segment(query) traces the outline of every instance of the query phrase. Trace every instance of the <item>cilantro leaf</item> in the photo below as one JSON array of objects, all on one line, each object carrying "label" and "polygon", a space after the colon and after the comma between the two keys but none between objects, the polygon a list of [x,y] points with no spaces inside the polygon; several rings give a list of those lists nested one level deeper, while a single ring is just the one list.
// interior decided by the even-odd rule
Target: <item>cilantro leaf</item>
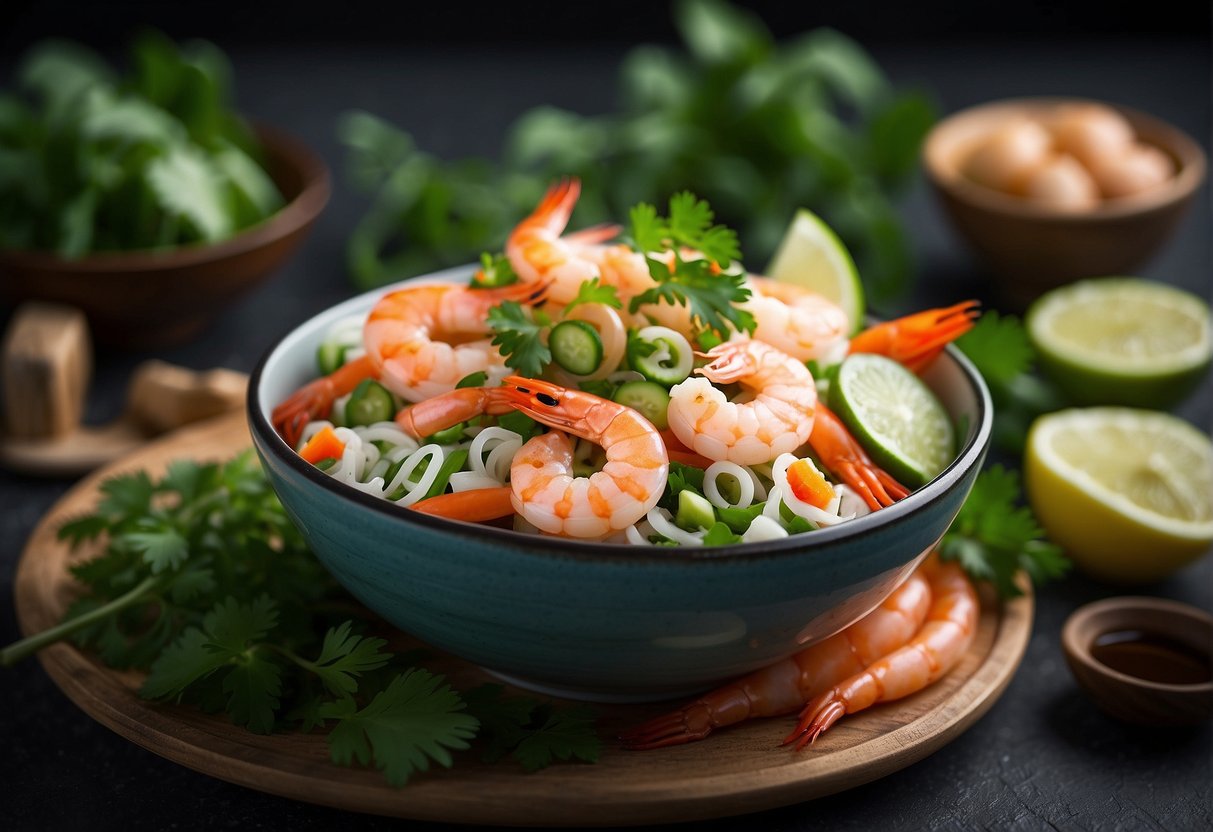
[{"label": "cilantro leaf", "polygon": [[992,383],[1006,383],[1016,376],[1030,371],[1034,360],[1034,351],[1025,330],[1015,316],[1000,316],[998,311],[986,311],[971,329],[956,340],[956,346],[969,357],[985,379]]},{"label": "cilantro leaf", "polygon": [[1004,599],[1023,594],[1015,584],[1015,576],[1022,568],[1035,582],[1059,577],[1070,567],[1060,547],[1043,540],[1044,533],[1029,508],[1019,505],[1020,487],[1017,473],[996,465],[980,473],[967,499],[938,547],[943,559],[956,560],[974,579],[990,581]]},{"label": "cilantro leaf", "polygon": [[251,731],[264,734],[272,732],[275,722],[275,715],[280,703],[282,671],[278,664],[259,652],[251,652],[241,661],[233,662],[233,668],[224,676],[222,689],[227,696],[226,709],[235,724],[244,725]]},{"label": "cilantro leaf", "polygon": [[539,705],[538,701],[527,697],[504,695],[504,686],[496,684],[483,684],[464,693],[463,698],[469,713],[481,723],[478,738],[485,742],[482,758],[484,762],[491,763],[500,760],[526,738],[533,713]]},{"label": "cilantro leaf", "polygon": [[538,377],[552,360],[550,350],[540,337],[546,327],[526,314],[521,305],[514,301],[505,301],[489,310],[487,321],[491,329],[496,333],[491,343],[499,347],[505,358],[505,364],[527,377]]},{"label": "cilantro leaf", "polygon": [[543,724],[521,741],[511,754],[530,773],[549,766],[555,759],[566,760],[576,759],[591,763],[597,761],[602,745],[595,729],[595,715],[593,709],[583,706],[576,706],[568,708],[552,709]]},{"label": "cilantro leaf", "polygon": [[131,474],[121,475],[104,481],[99,488],[103,496],[98,506],[97,513],[102,516],[111,519],[125,515],[145,513],[149,511],[154,488],[147,472],[142,470]]},{"label": "cilantro leaf", "polygon": [[143,556],[143,560],[151,567],[152,574],[158,574],[166,570],[177,570],[189,556],[188,542],[176,531],[171,529],[164,531],[134,532],[123,535],[122,539]]},{"label": "cilantro leaf", "polygon": [[319,656],[309,667],[319,676],[326,687],[335,695],[350,695],[358,690],[358,682],[355,677],[366,671],[385,666],[392,656],[380,650],[386,645],[385,639],[364,637],[352,634],[352,622],[348,620],[326,632]]},{"label": "cilantro leaf", "polygon": [[205,617],[203,628],[215,648],[234,655],[244,653],[252,643],[261,639],[277,624],[278,613],[274,601],[267,595],[262,595],[250,604],[241,604],[232,596],[218,603]]},{"label": "cilantro leaf", "polygon": [[753,332],[757,323],[750,313],[736,305],[749,299],[750,291],[745,285],[745,274],[740,269],[729,271],[715,272],[711,261],[704,259],[684,259],[675,251],[672,270],[663,260],[650,256],[646,257],[650,272],[657,284],[631,299],[628,310],[634,314],[645,304],[665,303],[688,307],[694,326],[713,332],[725,340],[733,330]]},{"label": "cilantro leaf", "polygon": [[230,657],[227,653],[208,649],[211,639],[199,628],[189,628],[162,653],[152,666],[151,670],[139,691],[142,696],[149,699],[177,699],[189,685],[213,672],[227,663]]},{"label": "cilantro leaf", "polygon": [[587,303],[597,303],[606,305],[616,309],[622,308],[622,304],[619,299],[616,287],[608,285],[601,285],[599,279],[595,277],[581,283],[576,295],[565,307],[563,315],[567,318],[569,310],[580,304]]},{"label": "cilantro leaf", "polygon": [[339,722],[328,735],[331,757],[338,764],[349,765],[354,761],[367,766],[372,760],[394,786],[403,786],[416,771],[428,771],[431,761],[448,768],[452,763],[450,749],[464,750],[480,725],[473,716],[462,712],[466,706],[440,675],[436,676],[424,670],[413,668],[397,676],[364,708],[358,710],[355,702],[349,698],[322,705],[318,712],[324,719],[335,719]]},{"label": "cilantro leaf", "polygon": [[97,513],[83,516],[67,523],[60,527],[57,533],[58,539],[68,541],[73,548],[86,541],[95,539],[107,530],[109,524],[106,518]]}]

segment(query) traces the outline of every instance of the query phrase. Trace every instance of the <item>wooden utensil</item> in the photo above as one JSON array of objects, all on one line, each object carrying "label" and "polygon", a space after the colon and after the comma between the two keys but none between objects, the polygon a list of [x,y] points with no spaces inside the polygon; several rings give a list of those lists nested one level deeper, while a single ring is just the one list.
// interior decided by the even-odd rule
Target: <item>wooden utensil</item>
[{"label": "wooden utensil", "polygon": [[82,425],[82,416],[92,370],[92,352],[87,323],[79,309],[55,304],[31,302],[19,307],[5,336],[3,352],[5,434],[0,440],[0,465],[27,474],[66,477],[77,476],[128,453],[163,432],[242,407],[247,386],[247,375],[226,369],[198,372],[156,360],[141,363],[135,370],[128,387],[124,415],[104,426]]}]

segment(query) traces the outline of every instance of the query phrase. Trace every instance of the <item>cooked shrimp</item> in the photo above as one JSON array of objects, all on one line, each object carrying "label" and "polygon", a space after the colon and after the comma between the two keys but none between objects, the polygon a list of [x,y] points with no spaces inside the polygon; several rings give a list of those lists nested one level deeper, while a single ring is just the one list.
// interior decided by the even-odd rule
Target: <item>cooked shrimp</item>
[{"label": "cooked shrimp", "polygon": [[430,284],[407,287],[387,294],[376,303],[363,328],[365,355],[300,388],[272,411],[271,422],[286,442],[295,448],[307,423],[328,413],[335,399],[351,392],[365,378],[376,378],[406,400],[415,402],[449,391],[465,376],[480,371],[502,371],[505,359],[488,338],[468,340],[491,332],[486,322],[488,309],[506,300],[535,304],[543,299],[545,287],[519,284],[493,289],[473,289],[457,284]]},{"label": "cooked shrimp", "polygon": [[845,354],[848,335],[853,325],[843,309],[822,295],[796,285],[776,282],[766,278],[751,276],[747,279],[752,295],[742,306],[754,316],[757,325],[751,336],[775,347],[801,361],[815,360],[831,363]]},{"label": "cooked shrimp", "polygon": [[925,579],[917,570],[876,609],[844,630],[792,656],[725,685],[696,699],[679,709],[623,732],[619,737],[628,749],[652,749],[702,740],[713,731],[752,718],[776,716],[791,713],[802,707],[805,702],[909,641],[922,625],[931,602],[931,592]]},{"label": "cooked shrimp", "polygon": [[921,690],[946,674],[963,656],[973,639],[980,609],[976,592],[969,578],[956,562],[940,562],[933,553],[922,567],[932,590],[933,601],[924,626],[908,643],[816,697],[805,706],[796,729],[785,739],[783,745],[795,743],[797,750],[813,743],[819,736],[844,715],[862,710],[874,704],[899,699]]},{"label": "cooked shrimp", "polygon": [[[695,371],[703,378],[691,377],[672,388],[668,414],[670,429],[687,448],[711,460],[727,460],[743,465],[754,465],[772,461],[782,453],[792,453],[807,441],[811,433],[817,397],[812,375],[802,362],[761,341],[741,340],[720,344],[707,353],[711,362]],[[719,384],[739,383],[756,394],[753,400],[743,403],[730,402],[711,382]]]},{"label": "cooked shrimp", "polygon": [[892,504],[908,495],[909,491],[881,468],[875,464],[834,413],[819,403],[815,416],[809,442],[814,451],[831,472],[854,490],[872,511]]},{"label": "cooked shrimp", "polygon": [[[655,506],[665,488],[669,466],[665,445],[658,432],[648,420],[629,407],[577,390],[569,390],[547,382],[510,376],[494,392],[495,398],[557,430],[530,439],[514,456],[510,476],[515,512],[545,533],[581,538],[601,538],[636,523]],[[606,461],[601,470],[585,478],[573,474],[573,444],[570,434],[602,446]]]},{"label": "cooked shrimp", "polygon": [[376,375],[385,386],[408,401],[418,402],[452,390],[461,379],[473,373],[504,368],[504,357],[486,336],[491,332],[486,320],[489,309],[507,300],[534,303],[542,299],[546,286],[520,284],[490,289],[474,289],[454,284],[431,284],[404,288],[385,295],[373,308],[364,327],[364,344]]},{"label": "cooked shrimp", "polygon": [[[515,409],[556,430],[530,439],[514,455],[510,471],[511,502],[506,504],[499,489],[481,489],[481,493],[457,499],[424,501],[420,510],[454,519],[487,520],[515,512],[545,533],[581,538],[601,538],[636,523],[654,507],[664,491],[670,464],[663,439],[650,422],[633,409],[579,390],[570,390],[545,381],[510,376],[497,388],[462,388],[408,407],[395,417],[398,424],[414,437],[428,435],[480,414],[498,415]],[[606,460],[601,470],[586,478],[573,475],[573,445],[570,434],[602,446]]]},{"label": "cooked shrimp", "polygon": [[642,255],[623,245],[602,245],[605,241],[617,235],[619,230],[617,226],[599,226],[562,236],[580,193],[580,182],[575,178],[560,181],[551,187],[534,211],[514,228],[507,239],[505,252],[513,269],[524,283],[550,282],[549,298],[559,304],[566,304],[574,298],[583,282],[596,278],[606,285],[616,286],[621,297],[628,298],[642,291],[653,283]]},{"label": "cooked shrimp", "polygon": [[946,345],[971,329],[978,316],[978,301],[970,300],[947,307],[927,310],[873,326],[859,333],[850,341],[849,352],[879,353],[898,361],[917,373],[924,371],[942,351]]}]

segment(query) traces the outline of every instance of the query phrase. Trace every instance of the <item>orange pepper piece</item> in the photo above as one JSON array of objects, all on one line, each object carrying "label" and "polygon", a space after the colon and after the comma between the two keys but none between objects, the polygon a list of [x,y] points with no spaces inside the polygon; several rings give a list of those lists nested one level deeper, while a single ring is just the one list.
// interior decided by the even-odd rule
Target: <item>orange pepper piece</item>
[{"label": "orange pepper piece", "polygon": [[315,464],[327,458],[340,459],[346,446],[336,435],[331,427],[326,426],[310,438],[299,452],[300,457],[311,464]]},{"label": "orange pepper piece", "polygon": [[788,483],[794,495],[802,501],[818,508],[825,508],[834,497],[835,491],[833,487],[817,469],[809,459],[799,459],[787,468],[787,477]]}]

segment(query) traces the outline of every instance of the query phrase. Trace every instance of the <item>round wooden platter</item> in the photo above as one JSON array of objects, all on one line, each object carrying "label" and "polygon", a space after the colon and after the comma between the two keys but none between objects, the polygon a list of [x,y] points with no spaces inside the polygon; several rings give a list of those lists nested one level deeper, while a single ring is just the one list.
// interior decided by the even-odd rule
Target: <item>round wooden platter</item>
[{"label": "round wooden platter", "polygon": [[[670,709],[673,703],[598,707],[604,748],[598,764],[559,764],[529,775],[511,761],[482,764],[474,751],[458,754],[454,768],[419,774],[400,790],[388,785],[379,771],[332,765],[322,733],[258,735],[190,707],[152,704],[136,695],[142,674],[112,670],[67,644],[56,644],[41,651],[41,663],[67,696],[92,717],[140,746],[195,770],[253,789],[342,809],[414,819],[477,824],[605,826],[685,821],[741,814],[801,802],[863,784],[920,761],[962,733],[991,707],[1010,681],[1024,653],[1031,631],[1034,598],[1029,594],[1001,605],[985,595],[978,633],[964,660],[940,681],[916,695],[844,718],[807,750],[795,753],[778,745],[794,724],[792,717],[758,720],[722,731],[701,742],[655,751],[624,751],[611,739],[620,729]],[[120,472],[145,468],[155,477],[174,459],[216,460],[232,456],[250,443],[242,413],[182,429],[91,475],[67,493],[39,524],[25,548],[16,577],[16,611],[26,635],[56,624],[77,590],[66,565],[94,553],[84,550],[73,553],[54,536],[62,521],[93,509],[101,480]],[[456,688],[470,687],[491,677],[455,657],[441,656],[425,665],[447,675]]]}]

